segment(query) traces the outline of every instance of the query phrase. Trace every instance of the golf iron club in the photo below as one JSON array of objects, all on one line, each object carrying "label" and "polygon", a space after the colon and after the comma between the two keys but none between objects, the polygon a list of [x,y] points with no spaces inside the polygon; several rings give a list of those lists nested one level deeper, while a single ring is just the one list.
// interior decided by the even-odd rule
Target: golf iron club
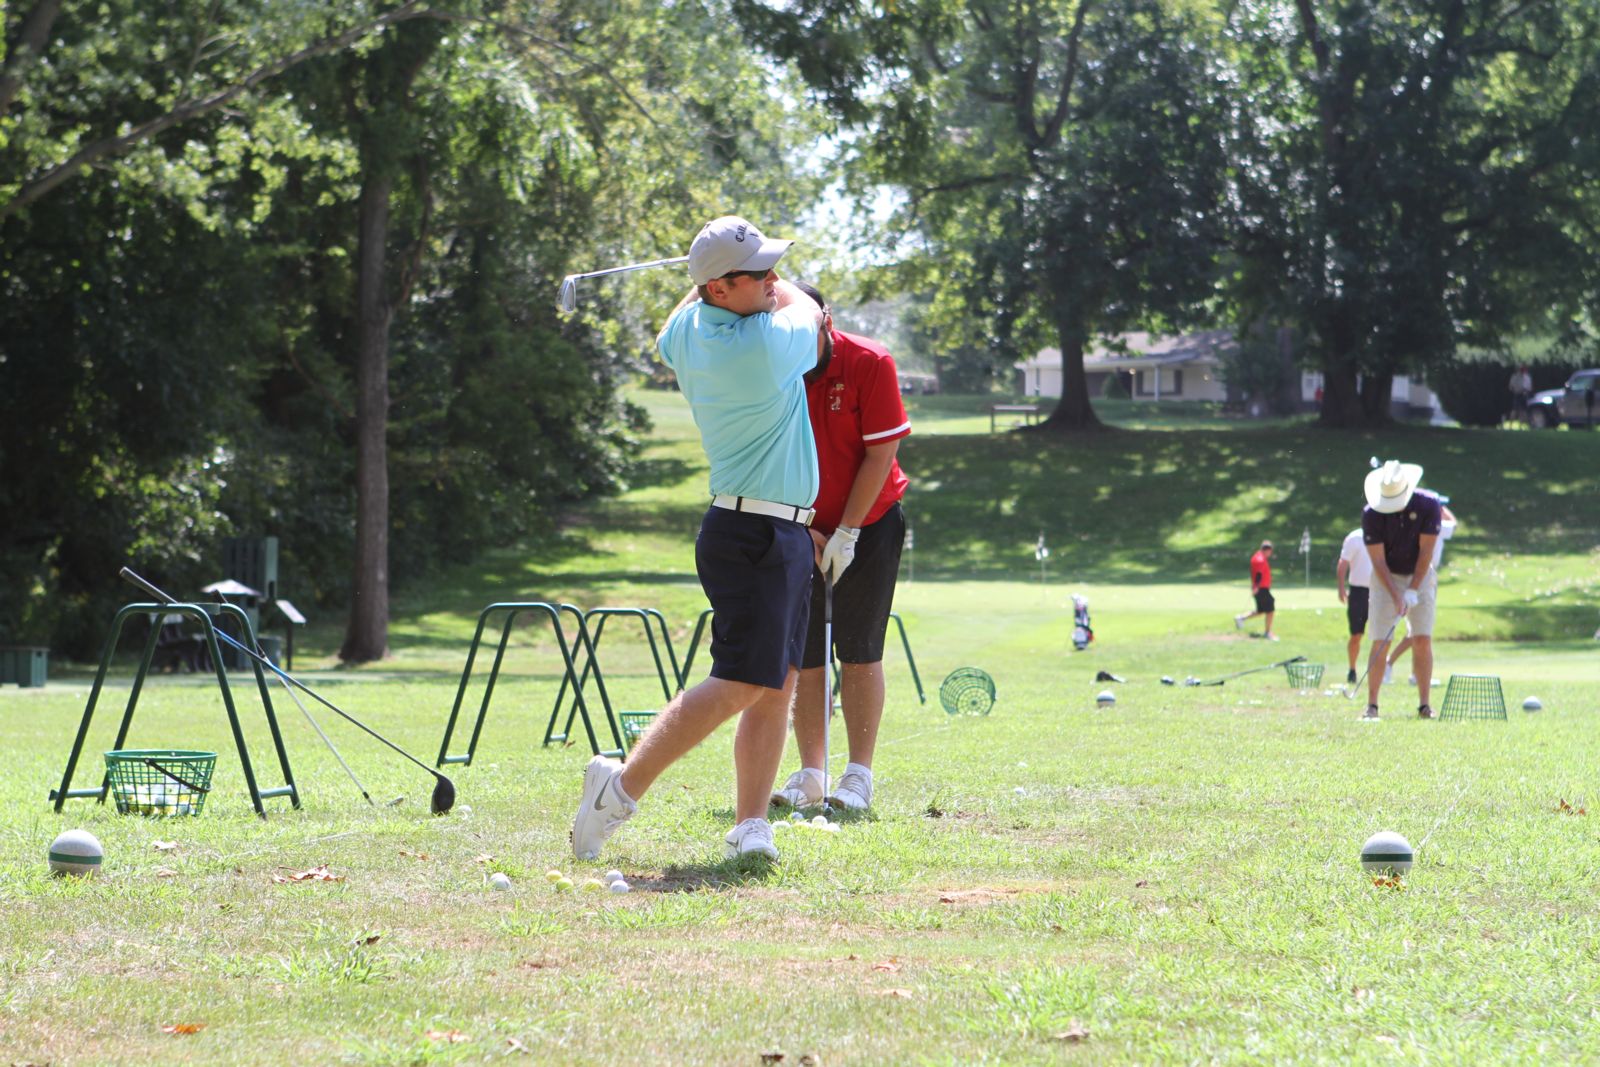
[{"label": "golf iron club", "polygon": [[[1338,687],[1344,698],[1351,699],[1361,690],[1370,672],[1372,664],[1372,657],[1370,653],[1370,644],[1368,662],[1360,677],[1354,685],[1343,684]],[[1387,654],[1387,647],[1398,624],[1399,619],[1396,619],[1381,642],[1385,647],[1385,651]]]},{"label": "golf iron club", "polygon": [[829,572],[824,571],[824,653],[825,657],[824,672],[824,757],[823,761],[824,791],[823,810],[827,811],[832,805],[832,795],[829,787],[831,783],[831,723],[834,707],[834,668],[832,640],[833,592],[833,580]]},{"label": "golf iron club", "polygon": [[[436,780],[430,803],[430,811],[435,815],[447,813],[454,805],[456,792],[453,782],[334,704],[294,677],[276,666],[271,661],[220,630],[215,629],[216,636],[272,672],[287,684],[291,684],[333,712],[433,776]],[[119,576],[138,587],[162,603],[170,605],[181,603],[127,567],[122,567]]]},{"label": "golf iron club", "polygon": [[1288,659],[1264,666],[1252,668],[1232,673],[1213,680],[1203,681],[1191,676],[1185,679],[1182,684],[1189,687],[1198,686],[1223,686],[1227,681],[1250,674],[1281,668],[1289,664],[1303,662],[1307,659],[1304,655],[1298,655]]},{"label": "golf iron club", "polygon": [[570,314],[577,309],[577,284],[580,279],[590,278],[663,266],[680,264],[687,262],[688,256],[663,259],[582,273],[570,274],[562,279],[558,293],[557,307],[561,312]]}]

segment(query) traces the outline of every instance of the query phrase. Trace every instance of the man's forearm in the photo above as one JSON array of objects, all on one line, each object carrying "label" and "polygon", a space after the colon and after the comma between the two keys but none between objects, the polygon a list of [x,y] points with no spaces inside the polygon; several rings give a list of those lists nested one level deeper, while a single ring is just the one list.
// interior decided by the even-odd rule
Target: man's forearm
[{"label": "man's forearm", "polygon": [[880,493],[896,456],[898,440],[882,446],[869,447],[853,482],[841,519],[841,525],[859,529]]}]

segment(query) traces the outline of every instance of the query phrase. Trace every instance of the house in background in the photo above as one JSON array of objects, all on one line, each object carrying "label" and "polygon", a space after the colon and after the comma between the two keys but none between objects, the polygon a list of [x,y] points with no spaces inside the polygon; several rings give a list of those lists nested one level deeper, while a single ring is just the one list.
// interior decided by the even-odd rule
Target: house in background
[{"label": "house in background", "polygon": [[[1113,345],[1096,345],[1086,352],[1084,362],[1089,397],[1103,397],[1108,377],[1122,375],[1130,395],[1137,400],[1164,401],[1232,401],[1260,415],[1266,406],[1230,391],[1223,377],[1222,362],[1238,348],[1233,330],[1219,329],[1169,337],[1134,331],[1117,336]],[[1062,395],[1062,362],[1059,348],[1044,348],[1031,358],[1016,364],[1018,391],[1026,396],[1048,398]],[[1395,418],[1440,422],[1443,418],[1436,396],[1420,378],[1394,377],[1390,410]],[[1323,375],[1306,370],[1300,374],[1299,397],[1302,411],[1317,411]]]},{"label": "house in background", "polygon": [[[1123,377],[1132,398],[1148,400],[1196,400],[1219,401],[1227,399],[1227,390],[1220,371],[1222,357],[1237,346],[1232,330],[1211,330],[1174,337],[1162,337],[1143,332],[1129,332],[1117,336],[1114,345],[1093,347],[1085,353],[1084,363],[1089,396],[1103,397],[1107,379],[1116,374]],[[1062,390],[1062,357],[1058,348],[1045,348],[1030,359],[1015,364],[1020,376],[1020,390],[1025,396],[1060,397]]]}]

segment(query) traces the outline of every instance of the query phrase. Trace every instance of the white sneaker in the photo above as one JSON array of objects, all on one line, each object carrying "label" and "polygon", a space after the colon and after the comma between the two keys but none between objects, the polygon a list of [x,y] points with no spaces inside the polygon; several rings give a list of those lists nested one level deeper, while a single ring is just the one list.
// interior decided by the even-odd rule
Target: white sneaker
[{"label": "white sneaker", "polygon": [[1392,684],[1392,666],[1386,665],[1381,685],[1387,685]]},{"label": "white sneaker", "polygon": [[802,768],[791,775],[783,788],[773,793],[770,803],[783,807],[803,808],[815,806],[822,803],[826,794],[826,776],[823,771],[815,768]]},{"label": "white sneaker", "polygon": [[852,810],[863,810],[870,807],[873,793],[873,781],[871,768],[855,763],[848,763],[833,794],[829,799],[838,806]]},{"label": "white sneaker", "polygon": [[1279,637],[1275,634],[1269,632],[1263,635],[1265,639],[1272,641],[1279,641]]},{"label": "white sneaker", "polygon": [[1417,677],[1413,674],[1408,677],[1408,683],[1413,686],[1417,685]]},{"label": "white sneaker", "polygon": [[758,854],[770,860],[777,860],[779,855],[771,826],[765,818],[750,818],[739,823],[725,836],[725,847],[727,858],[734,859]]},{"label": "white sneaker", "polygon": [[637,804],[622,791],[620,781],[623,765],[619,760],[595,755],[587,765],[582,795],[571,832],[571,841],[575,857],[581,860],[596,859],[604,843],[621,825],[637,811]]},{"label": "white sneaker", "polygon": [[1242,630],[1245,621],[1247,616],[1243,614],[1234,616],[1234,623],[1236,630]]}]

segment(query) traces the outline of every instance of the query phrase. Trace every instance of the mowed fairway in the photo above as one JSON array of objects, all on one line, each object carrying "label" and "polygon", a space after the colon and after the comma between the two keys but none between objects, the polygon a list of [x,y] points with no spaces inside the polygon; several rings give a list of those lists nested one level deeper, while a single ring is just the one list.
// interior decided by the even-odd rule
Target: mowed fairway
[{"label": "mowed fairway", "polygon": [[[915,545],[897,600],[929,699],[921,704],[892,628],[875,812],[835,833],[788,829],[770,871],[722,862],[721,837],[731,823],[730,728],[665,775],[598,864],[574,863],[566,840],[587,749],[538,745],[561,675],[549,635],[518,626],[473,765],[446,768],[460,790],[456,813],[428,817],[429,776],[312,706],[379,805],[368,807],[280,689],[273,693],[306,806],[253,816],[215,688],[196,676],[155,678],[139,702],[131,744],[217,750],[216,790],[200,818],[148,821],[77,799],[57,816],[44,798],[60,778],[93,671],[54,662],[45,690],[0,689],[0,1063],[715,1063],[782,1063],[1547,1062],[1588,1060],[1600,1041],[1600,812],[1595,719],[1600,710],[1600,484],[1592,435],[1397,430],[1391,437],[1326,435],[1302,426],[1128,430],[1087,441],[966,433],[979,421],[944,397],[903,448]],[[296,666],[311,686],[432,763],[479,608],[493,600],[537,599],[661,608],[681,658],[701,601],[691,559],[705,479],[686,413],[674,394],[646,394],[659,437],[639,486],[577,518],[552,542],[506,551],[398,597],[391,660],[366,670],[334,669],[340,619],[316,619]],[[1464,524],[1445,555],[1436,674],[1499,674],[1509,703],[1506,722],[1417,722],[1407,686],[1386,689],[1382,723],[1357,722],[1364,701],[1325,693],[1344,678],[1344,618],[1332,590],[1332,554],[1360,512],[1360,479],[1370,453],[1422,461]],[[638,630],[613,622],[600,649],[617,708],[654,708],[662,697]],[[1236,633],[1230,617],[1248,606],[1246,558],[1262,536],[1278,542],[1279,644]],[[1402,887],[1376,886],[1356,862],[1362,840],[1380,828],[1402,832],[1420,851]],[[52,880],[44,853],[57,832],[85,826],[107,847],[103,878]],[[987,718],[950,718],[938,707],[939,680],[969,664],[990,672],[1000,695]],[[1212,677],[1301,654],[1328,667],[1321,689],[1301,694],[1275,669],[1208,688],[1163,687],[1161,675]],[[93,784],[127,696],[132,664],[122,659],[102,700],[75,786]],[[262,784],[279,783],[253,683],[233,676]],[[1087,653],[1071,652],[1071,592],[1089,595],[1098,639]],[[627,896],[583,890],[581,881],[614,866],[636,887]],[[1308,527],[1315,546],[1310,589],[1294,543]],[[340,881],[273,882],[324,863]],[[1053,549],[1042,584],[1032,546],[1042,530]],[[565,894],[544,879],[553,867],[581,884]],[[492,871],[511,875],[510,893],[487,888]]]}]

